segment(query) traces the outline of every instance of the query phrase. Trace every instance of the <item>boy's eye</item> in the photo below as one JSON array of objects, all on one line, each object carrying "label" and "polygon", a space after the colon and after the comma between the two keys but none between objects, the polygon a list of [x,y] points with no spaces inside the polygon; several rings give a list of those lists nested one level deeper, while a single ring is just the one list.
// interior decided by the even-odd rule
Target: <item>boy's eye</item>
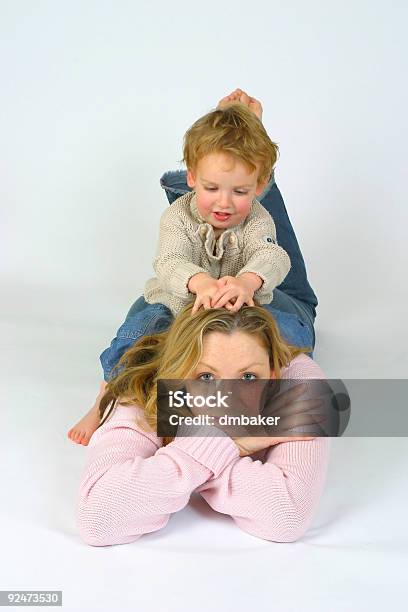
[{"label": "boy's eye", "polygon": [[[245,191],[241,191],[235,190],[235,193],[239,195],[245,195],[249,192]],[[205,190],[212,191],[218,190],[215,188],[205,187]]]}]

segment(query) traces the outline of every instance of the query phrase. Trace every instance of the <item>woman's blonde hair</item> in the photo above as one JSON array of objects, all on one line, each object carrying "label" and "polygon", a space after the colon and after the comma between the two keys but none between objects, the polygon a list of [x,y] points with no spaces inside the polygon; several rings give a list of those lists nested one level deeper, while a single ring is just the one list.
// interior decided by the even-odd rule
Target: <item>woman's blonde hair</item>
[{"label": "woman's blonde hair", "polygon": [[179,162],[185,162],[186,166],[195,173],[198,161],[205,156],[212,153],[225,153],[230,155],[233,160],[240,160],[248,169],[250,173],[254,172],[259,164],[258,185],[269,180],[277,159],[279,150],[278,145],[270,139],[260,119],[242,103],[236,103],[221,109],[216,109],[199,118],[185,133],[183,143],[183,159]]},{"label": "woman's blonde hair", "polygon": [[[191,312],[193,303],[189,303],[174,320],[168,330],[154,335],[144,336],[125,352],[115,369],[118,373],[107,385],[99,407],[101,421],[100,425],[107,419],[117,402],[126,405],[138,404],[143,410],[145,423],[138,420],[138,425],[147,432],[145,422],[155,433],[157,425],[157,379],[188,379],[194,371],[202,356],[204,336],[211,332],[219,332],[231,334],[237,331],[247,333],[258,339],[268,352],[271,368],[278,379],[281,375],[281,368],[288,366],[291,360],[299,354],[312,351],[310,347],[297,347],[287,344],[282,338],[275,320],[267,310],[258,306],[244,306],[236,313],[230,312],[224,308],[205,310],[201,309],[192,316]],[[164,446],[175,438],[163,438]],[[106,409],[111,402],[111,408],[104,417]]]}]

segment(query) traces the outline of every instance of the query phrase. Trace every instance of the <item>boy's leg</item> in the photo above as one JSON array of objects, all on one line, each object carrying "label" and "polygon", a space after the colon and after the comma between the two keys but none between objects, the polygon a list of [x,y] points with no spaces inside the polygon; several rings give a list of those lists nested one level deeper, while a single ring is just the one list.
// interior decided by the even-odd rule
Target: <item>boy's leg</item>
[{"label": "boy's leg", "polygon": [[100,360],[103,368],[105,381],[109,381],[112,373],[116,375],[117,371],[111,372],[122,356],[137,340],[143,336],[158,333],[163,331],[169,327],[173,319],[171,311],[164,305],[159,303],[153,304],[147,303],[142,296],[133,304],[128,313],[124,322],[119,329],[115,337],[108,348],[104,350],[100,356]]},{"label": "boy's leg", "polygon": [[192,190],[187,184],[187,174],[186,170],[176,170],[174,171],[168,171],[164,173],[160,179],[160,183],[161,187],[165,190],[166,195],[169,202],[171,204],[179,197]]},{"label": "boy's leg", "polygon": [[129,318],[133,316],[135,314],[143,310],[150,305],[145,301],[145,300],[143,295],[137,299],[132,305],[127,313],[125,321]]},{"label": "boy's leg", "polygon": [[[301,313],[302,320],[306,318],[307,322],[311,321],[312,326],[316,315],[317,298],[307,279],[306,269],[303,257],[286,209],[282,196],[275,182],[274,173],[272,173],[271,178],[263,192],[258,198],[260,202],[270,213],[274,220],[276,228],[278,244],[285,249],[291,259],[291,269],[285,279],[274,292],[274,305],[276,309],[293,312],[293,308]],[[192,189],[187,186],[185,170],[166,171],[160,179],[160,183],[165,192],[170,204],[176,199]]]},{"label": "boy's leg", "polygon": [[289,344],[304,348],[306,347],[310,349],[308,355],[313,358],[313,350],[315,346],[315,334],[312,322],[296,309],[296,304],[293,308],[293,299],[282,293],[282,296],[287,299],[287,303],[275,305],[275,300],[268,304],[263,304],[262,307],[272,314],[282,336]]},{"label": "boy's leg", "polygon": [[100,423],[99,404],[105,392],[106,382],[101,381],[99,392],[92,407],[68,432],[68,437],[75,443],[83,445],[88,445],[90,439]]},{"label": "boy's leg", "polygon": [[288,274],[283,281],[276,289],[294,298],[302,303],[301,305],[309,311],[314,322],[316,314],[316,308],[318,301],[314,292],[308,281],[305,263],[294,231],[287,212],[282,195],[272,175],[271,179],[259,199],[262,204],[268,211],[274,219],[277,235],[277,241],[280,246],[285,249],[289,256],[291,261],[291,268]]}]

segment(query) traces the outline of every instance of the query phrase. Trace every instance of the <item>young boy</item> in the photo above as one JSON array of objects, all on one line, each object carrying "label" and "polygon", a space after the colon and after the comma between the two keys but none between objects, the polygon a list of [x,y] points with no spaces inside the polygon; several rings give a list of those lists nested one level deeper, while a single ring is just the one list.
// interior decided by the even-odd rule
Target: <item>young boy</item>
[{"label": "young boy", "polygon": [[262,108],[259,102],[239,89],[220,101],[217,109],[198,119],[185,134],[183,152],[187,170],[187,182],[192,191],[180,196],[161,216],[159,243],[154,265],[156,277],[147,281],[142,302],[126,320],[126,328],[101,355],[105,378],[93,408],[67,433],[72,441],[86,445],[99,423],[99,402],[114,367],[123,353],[142,335],[156,333],[166,328],[181,309],[194,299],[193,315],[199,308],[226,308],[237,312],[243,304],[254,305],[254,298],[261,304],[270,304],[273,298],[273,289],[281,283],[290,270],[290,260],[286,251],[277,244],[275,224],[270,214],[256,199],[265,189],[277,158],[278,147],[270,139],[261,121]]}]

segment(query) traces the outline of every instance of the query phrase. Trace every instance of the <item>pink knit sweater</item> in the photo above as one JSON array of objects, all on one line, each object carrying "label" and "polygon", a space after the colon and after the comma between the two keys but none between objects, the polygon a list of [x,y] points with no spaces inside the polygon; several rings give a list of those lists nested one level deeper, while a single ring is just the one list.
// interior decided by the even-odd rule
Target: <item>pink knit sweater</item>
[{"label": "pink knit sweater", "polygon": [[[301,537],[311,524],[323,490],[329,458],[330,438],[318,438],[308,441],[283,442],[247,457],[241,457],[233,440],[228,437],[178,437],[165,447],[154,433],[147,433],[138,428],[135,422],[135,413],[143,414],[141,407],[117,405],[111,416],[93,435],[87,448],[87,461],[80,485],[76,509],[77,523],[80,535],[86,543],[95,546],[132,543],[142,535],[165,527],[171,515],[186,506],[193,491],[197,491],[214,510],[231,516],[238,527],[257,537],[277,542],[291,542]],[[282,378],[324,378],[323,372],[315,362],[305,355],[299,355],[282,372]]]}]

